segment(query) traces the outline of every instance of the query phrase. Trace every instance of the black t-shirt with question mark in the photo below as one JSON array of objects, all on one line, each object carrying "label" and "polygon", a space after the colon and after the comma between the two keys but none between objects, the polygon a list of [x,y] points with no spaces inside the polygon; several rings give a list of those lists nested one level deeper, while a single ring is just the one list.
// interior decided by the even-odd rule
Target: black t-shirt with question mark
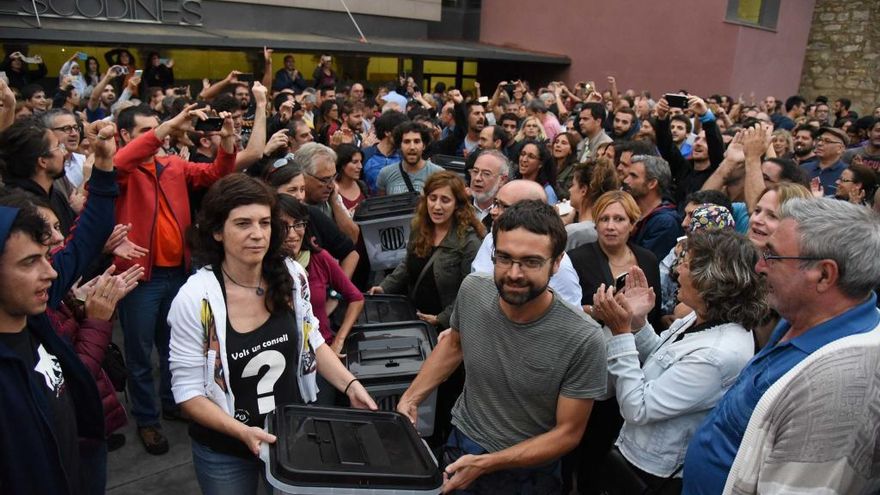
[{"label": "black t-shirt with question mark", "polygon": [[[255,330],[245,333],[238,333],[226,318],[226,348],[229,382],[234,398],[234,418],[249,426],[263,427],[266,414],[274,410],[278,404],[303,404],[296,377],[296,368],[299,363],[299,334],[294,311],[290,310],[273,314]],[[253,454],[238,440],[218,432],[193,423],[189,432],[194,439],[219,452],[253,459]],[[225,288],[219,270],[218,276],[225,298]]]}]

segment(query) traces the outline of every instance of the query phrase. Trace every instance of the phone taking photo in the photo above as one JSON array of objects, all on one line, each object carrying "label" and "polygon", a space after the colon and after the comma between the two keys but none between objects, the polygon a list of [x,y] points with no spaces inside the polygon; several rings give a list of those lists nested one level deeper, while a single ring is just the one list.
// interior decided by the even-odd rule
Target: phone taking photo
[{"label": "phone taking photo", "polygon": [[204,120],[197,119],[195,125],[195,130],[202,132],[217,132],[221,130],[223,126],[224,119],[219,117],[210,117]]},{"label": "phone taking photo", "polygon": [[688,102],[687,95],[671,93],[663,94],[670,108],[679,108],[684,109],[688,107]]}]

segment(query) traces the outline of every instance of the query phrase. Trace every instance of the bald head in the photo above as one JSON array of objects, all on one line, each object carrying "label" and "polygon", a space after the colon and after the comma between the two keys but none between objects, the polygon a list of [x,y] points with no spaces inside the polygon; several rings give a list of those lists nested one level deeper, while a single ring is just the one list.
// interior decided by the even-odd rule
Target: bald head
[{"label": "bald head", "polygon": [[495,204],[498,206],[493,206],[490,211],[493,221],[502,214],[505,208],[524,200],[538,200],[547,203],[547,196],[545,191],[541,185],[536,182],[527,180],[514,180],[507,183],[501,187],[495,197]]},{"label": "bald head", "polygon": [[543,187],[538,183],[534,181],[524,180],[514,180],[504,185],[499,192],[506,191],[505,198],[510,200],[507,203],[511,205],[524,200],[539,200],[547,202],[547,195]]}]

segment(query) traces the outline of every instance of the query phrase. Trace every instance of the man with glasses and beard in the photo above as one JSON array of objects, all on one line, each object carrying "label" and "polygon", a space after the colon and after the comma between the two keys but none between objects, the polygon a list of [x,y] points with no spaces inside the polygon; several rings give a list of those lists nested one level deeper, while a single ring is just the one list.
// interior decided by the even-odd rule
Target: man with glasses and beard
[{"label": "man with glasses and beard", "polygon": [[477,216],[487,227],[491,228],[492,217],[489,213],[498,190],[508,181],[510,165],[509,161],[503,153],[495,149],[481,151],[473,166],[469,171],[471,177],[470,184],[470,192],[473,198],[473,205]]},{"label": "man with glasses and beard", "polygon": [[495,250],[493,254],[494,274],[471,273],[462,284],[451,319],[451,330],[438,344],[399,403],[398,410],[415,422],[418,404],[463,362],[466,374],[464,391],[453,408],[453,429],[444,450],[444,492],[475,494],[562,493],[559,458],[577,445],[586,426],[594,399],[604,393],[606,384],[604,339],[600,327],[582,312],[564,302],[549,287],[550,277],[559,269],[566,241],[565,229],[555,209],[540,200],[524,200],[508,208],[494,223]]}]

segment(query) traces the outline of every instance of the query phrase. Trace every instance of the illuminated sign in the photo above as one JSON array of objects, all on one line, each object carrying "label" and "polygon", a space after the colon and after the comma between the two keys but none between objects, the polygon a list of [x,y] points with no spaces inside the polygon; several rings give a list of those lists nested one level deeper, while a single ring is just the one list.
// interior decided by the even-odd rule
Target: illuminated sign
[{"label": "illuminated sign", "polygon": [[201,0],[17,0],[18,11],[4,11],[0,13],[32,16],[37,15],[48,18],[104,20],[108,21],[202,26],[202,9]]}]

